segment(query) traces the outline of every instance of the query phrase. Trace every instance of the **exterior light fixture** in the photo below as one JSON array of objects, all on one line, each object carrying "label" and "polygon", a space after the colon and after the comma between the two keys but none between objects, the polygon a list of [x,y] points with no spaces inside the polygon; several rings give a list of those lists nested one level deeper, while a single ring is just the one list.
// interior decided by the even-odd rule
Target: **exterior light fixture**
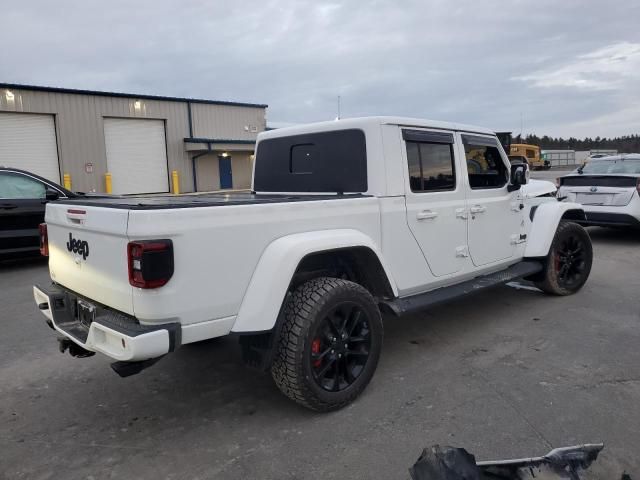
[{"label": "exterior light fixture", "polygon": [[230,155],[226,152],[223,152],[221,156],[225,158],[229,156]]},{"label": "exterior light fixture", "polygon": [[15,97],[14,93],[9,90],[6,90],[5,92],[5,96],[8,102],[9,101],[13,101]]}]

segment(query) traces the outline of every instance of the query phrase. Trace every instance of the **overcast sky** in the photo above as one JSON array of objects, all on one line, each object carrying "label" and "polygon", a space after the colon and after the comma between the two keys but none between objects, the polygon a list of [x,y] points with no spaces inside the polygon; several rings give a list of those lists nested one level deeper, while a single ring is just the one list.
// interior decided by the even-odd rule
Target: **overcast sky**
[{"label": "overcast sky", "polygon": [[218,1],[118,0],[95,2],[87,0],[24,0],[4,3],[0,16],[0,82],[267,103],[269,123],[296,123],[336,118],[338,94],[342,98],[342,117],[381,114],[410,116],[477,124],[498,130],[520,131],[522,118],[525,133],[571,136],[607,136],[640,133],[640,4],[637,0],[581,1],[564,0],[510,1],[451,0],[344,2],[273,0]]}]

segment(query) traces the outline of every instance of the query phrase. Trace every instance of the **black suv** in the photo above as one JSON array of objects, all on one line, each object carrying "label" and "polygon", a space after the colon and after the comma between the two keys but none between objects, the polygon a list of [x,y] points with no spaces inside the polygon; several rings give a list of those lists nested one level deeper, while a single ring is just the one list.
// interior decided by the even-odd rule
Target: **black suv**
[{"label": "black suv", "polygon": [[78,195],[42,177],[23,170],[7,167],[0,167],[0,260],[12,258],[36,255],[39,253],[39,224],[44,222],[45,208],[47,202],[55,199],[77,197]]}]

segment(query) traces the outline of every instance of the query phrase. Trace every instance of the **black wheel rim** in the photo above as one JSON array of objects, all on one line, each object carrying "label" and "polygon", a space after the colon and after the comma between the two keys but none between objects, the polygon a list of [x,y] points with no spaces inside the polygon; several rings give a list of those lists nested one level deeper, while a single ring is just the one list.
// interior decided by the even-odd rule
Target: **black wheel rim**
[{"label": "black wheel rim", "polygon": [[555,257],[555,264],[558,284],[564,287],[571,287],[580,283],[584,275],[586,268],[586,251],[584,243],[580,238],[574,235],[570,235],[562,239],[559,246],[556,250]]},{"label": "black wheel rim", "polygon": [[330,392],[338,392],[346,389],[356,381],[363,371],[369,357],[371,345],[371,336],[369,319],[364,309],[358,304],[354,302],[343,302],[333,307],[319,322],[311,338],[310,353],[309,357],[312,375],[316,384],[323,389]]}]

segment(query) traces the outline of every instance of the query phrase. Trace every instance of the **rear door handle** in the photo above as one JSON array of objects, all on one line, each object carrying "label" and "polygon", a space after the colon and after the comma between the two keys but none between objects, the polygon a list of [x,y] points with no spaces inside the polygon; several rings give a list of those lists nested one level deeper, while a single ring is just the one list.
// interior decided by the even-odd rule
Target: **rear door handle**
[{"label": "rear door handle", "polygon": [[13,204],[0,204],[0,208],[3,209],[8,210],[17,208],[17,205]]},{"label": "rear door handle", "polygon": [[487,207],[479,205],[475,205],[471,207],[470,206],[470,211],[472,214],[485,212]]},{"label": "rear door handle", "polygon": [[433,219],[437,217],[439,213],[428,210],[423,210],[417,214],[417,219],[420,220]]}]

